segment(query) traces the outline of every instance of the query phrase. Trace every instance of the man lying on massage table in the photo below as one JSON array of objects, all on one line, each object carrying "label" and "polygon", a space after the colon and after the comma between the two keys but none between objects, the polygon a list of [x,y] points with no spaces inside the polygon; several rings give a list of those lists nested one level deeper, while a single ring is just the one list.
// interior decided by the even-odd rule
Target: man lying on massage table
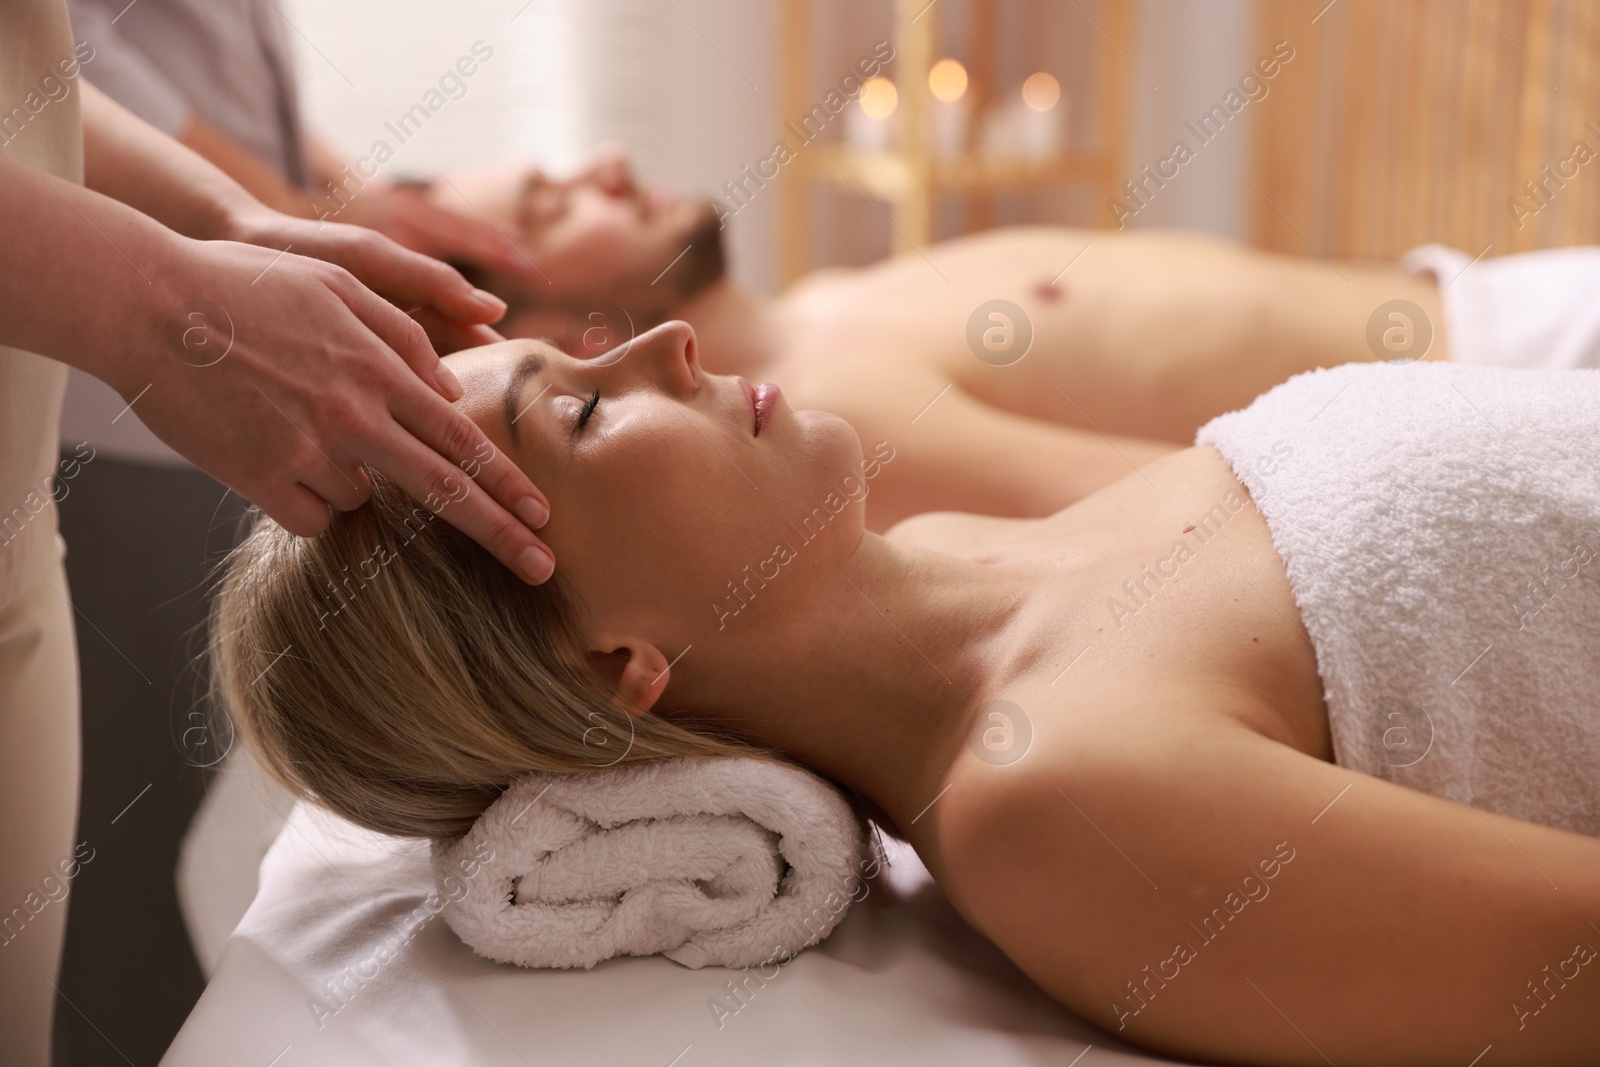
[{"label": "man lying on massage table", "polygon": [[[458,203],[458,190],[525,240],[543,281],[526,285],[491,272],[476,279],[512,305],[499,330],[511,337],[550,337],[574,354],[593,354],[671,317],[694,324],[706,369],[779,384],[794,407],[829,410],[850,420],[864,441],[890,440],[899,456],[874,489],[868,527],[880,532],[905,516],[934,509],[1018,516],[1045,516],[1161,454],[1191,443],[1197,426],[1302,370],[1377,357],[1515,363],[1519,355],[1490,322],[1476,322],[1460,349],[1453,319],[1462,314],[1486,314],[1482,279],[1494,277],[1496,259],[1477,262],[1434,246],[1410,261],[1443,277],[1267,254],[1209,237],[1175,233],[1106,232],[1047,227],[1001,230],[938,244],[863,268],[814,272],[774,299],[760,297],[725,277],[719,218],[712,202],[680,198],[635,182],[624,156],[611,153],[564,182],[525,171],[453,175],[434,192],[442,203]],[[1553,315],[1551,284],[1515,300],[1518,313]],[[1502,258],[1502,265],[1541,258],[1536,255]],[[1600,276],[1590,263],[1590,292]]]}]

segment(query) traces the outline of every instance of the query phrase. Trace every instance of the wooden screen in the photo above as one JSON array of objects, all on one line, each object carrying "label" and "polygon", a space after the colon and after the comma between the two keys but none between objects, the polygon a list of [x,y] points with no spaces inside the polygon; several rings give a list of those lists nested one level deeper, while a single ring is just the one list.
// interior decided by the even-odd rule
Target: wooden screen
[{"label": "wooden screen", "polygon": [[1285,40],[1296,50],[1258,114],[1249,209],[1255,242],[1268,249],[1346,259],[1392,259],[1414,245],[1437,241],[1476,255],[1600,241],[1600,5],[1592,0],[1332,0],[1258,0],[1259,51]]}]

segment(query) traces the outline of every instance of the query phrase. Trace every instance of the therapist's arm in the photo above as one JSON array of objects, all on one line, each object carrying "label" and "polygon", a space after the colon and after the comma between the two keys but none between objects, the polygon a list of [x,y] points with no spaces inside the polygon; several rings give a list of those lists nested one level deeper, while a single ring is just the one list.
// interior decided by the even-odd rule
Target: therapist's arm
[{"label": "therapist's arm", "polygon": [[[6,255],[0,258],[0,344],[27,349],[81,368],[112,385],[161,439],[297,535],[313,536],[327,527],[330,506],[345,510],[360,506],[371,493],[363,464],[380,471],[531,581],[541,581],[554,566],[548,551],[532,532],[549,516],[547,500],[512,461],[496,452],[475,424],[445,399],[458,391],[416,322],[366,288],[348,271],[324,262],[235,242],[192,240],[113,199],[0,157],[0,233],[6,234]],[[110,186],[181,219],[239,207],[226,183],[180,158],[172,169],[195,182],[200,206],[185,207],[160,188],[144,190],[132,178]],[[372,253],[404,261],[423,258],[375,244]]]},{"label": "therapist's arm", "polygon": [[[369,229],[316,222],[271,209],[210,162],[149,126],[88,83],[82,82],[86,186],[141,211],[179,233],[197,239],[228,239],[293,251],[338,264],[354,273],[362,282],[405,309],[426,308],[464,324],[487,324],[503,315],[502,302],[473,288],[458,272],[436,259],[409,253]],[[491,331],[480,331],[475,343],[492,343],[500,338]]]},{"label": "therapist's arm", "polygon": [[280,212],[306,218],[314,218],[311,193],[288,182],[254,153],[192,112],[174,138],[225,173],[257,200]]},{"label": "therapist's arm", "polygon": [[316,137],[307,139],[310,189],[304,189],[289,183],[251,151],[192,113],[177,139],[232,178],[258,200],[281,212],[303,218],[340,222],[376,230],[410,250],[438,258],[472,263],[521,276],[532,271],[529,256],[483,215],[454,210],[433,202],[424,191],[374,176],[364,177]]}]

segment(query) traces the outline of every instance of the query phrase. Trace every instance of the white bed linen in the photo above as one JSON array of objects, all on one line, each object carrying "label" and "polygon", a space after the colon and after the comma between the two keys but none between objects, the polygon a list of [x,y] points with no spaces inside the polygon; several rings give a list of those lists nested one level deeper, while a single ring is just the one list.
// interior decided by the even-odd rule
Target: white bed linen
[{"label": "white bed linen", "polygon": [[[742,973],[714,966],[694,971],[658,957],[609,959],[589,971],[529,970],[479,959],[423,903],[433,888],[425,845],[366,832],[309,805],[299,804],[262,863],[259,894],[226,945],[208,987],[161,1063],[166,1067],[209,1067],[221,1063],[285,1067],[377,1067],[553,1064],[682,1067],[760,1063],[768,1067],[832,1067],[837,1064],[1128,1067],[1176,1063],[1142,1054],[1059,1007],[958,916],[908,845],[886,840],[892,861],[828,939],[779,967],[767,967],[764,987],[752,979],[742,1008],[724,986]],[[718,1018],[709,1005],[716,998],[735,1011]],[[326,984],[350,973],[337,998]]]}]

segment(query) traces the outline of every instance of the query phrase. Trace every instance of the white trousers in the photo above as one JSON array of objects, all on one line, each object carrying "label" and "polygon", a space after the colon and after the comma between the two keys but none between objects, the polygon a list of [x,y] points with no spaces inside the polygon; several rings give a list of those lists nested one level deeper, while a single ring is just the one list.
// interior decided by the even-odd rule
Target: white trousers
[{"label": "white trousers", "polygon": [[78,815],[80,774],[80,697],[75,632],[64,566],[59,557],[0,610],[0,858],[0,1052],[0,1066],[45,1067],[50,1061],[50,1039],[71,882],[67,875],[74,872],[74,833]]}]

